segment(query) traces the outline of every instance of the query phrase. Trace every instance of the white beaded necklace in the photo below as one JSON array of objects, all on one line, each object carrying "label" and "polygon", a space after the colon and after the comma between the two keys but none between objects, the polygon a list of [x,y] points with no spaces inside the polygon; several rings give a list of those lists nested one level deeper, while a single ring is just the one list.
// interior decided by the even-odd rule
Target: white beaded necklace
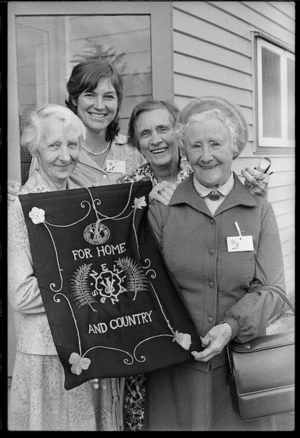
[{"label": "white beaded necklace", "polygon": [[95,156],[103,155],[106,151],[110,145],[111,142],[109,141],[107,144],[107,145],[104,150],[98,153],[96,153],[92,151],[89,150],[89,149],[82,145],[83,148],[89,153]]}]

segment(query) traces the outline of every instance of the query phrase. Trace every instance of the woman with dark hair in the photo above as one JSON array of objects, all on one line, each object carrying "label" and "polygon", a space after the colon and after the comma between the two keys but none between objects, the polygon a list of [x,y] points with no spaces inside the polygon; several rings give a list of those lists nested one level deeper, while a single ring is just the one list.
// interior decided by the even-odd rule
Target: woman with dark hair
[{"label": "woman with dark hair", "polygon": [[103,78],[109,78],[117,96],[118,106],[115,117],[107,127],[106,134],[106,140],[109,141],[113,140],[115,136],[117,136],[120,130],[119,125],[119,113],[123,98],[123,83],[120,75],[116,69],[105,61],[97,59],[92,59],[79,63],[74,67],[66,87],[69,95],[65,102],[66,105],[77,115],[77,106],[76,102],[83,91],[92,91],[97,88],[99,80]]},{"label": "woman with dark hair", "polygon": [[[82,120],[87,132],[86,139],[82,148],[77,166],[70,178],[78,187],[115,184],[117,179],[126,173],[131,172],[146,161],[136,148],[128,144],[126,136],[119,134],[119,114],[123,96],[123,85],[121,76],[115,68],[104,59],[90,59],[77,64],[73,69],[67,84],[68,97],[64,103]],[[34,159],[31,164],[30,173],[38,165]]]}]

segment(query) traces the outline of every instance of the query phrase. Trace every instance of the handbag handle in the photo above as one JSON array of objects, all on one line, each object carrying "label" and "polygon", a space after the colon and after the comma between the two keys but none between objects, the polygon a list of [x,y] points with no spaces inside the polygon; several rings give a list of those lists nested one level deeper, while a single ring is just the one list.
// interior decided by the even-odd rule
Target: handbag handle
[{"label": "handbag handle", "polygon": [[[281,297],[288,305],[293,312],[295,313],[295,308],[294,306],[287,296],[282,292],[278,290],[276,290],[272,292],[274,292],[278,293]],[[230,372],[232,375],[233,371],[233,367],[230,354],[230,344],[236,342],[234,341],[230,341],[226,346],[227,355],[229,366]]]},{"label": "handbag handle", "polygon": [[278,293],[281,297],[288,305],[293,312],[295,313],[295,308],[294,306],[287,296],[282,292],[278,290],[274,290],[276,291],[272,291]]}]

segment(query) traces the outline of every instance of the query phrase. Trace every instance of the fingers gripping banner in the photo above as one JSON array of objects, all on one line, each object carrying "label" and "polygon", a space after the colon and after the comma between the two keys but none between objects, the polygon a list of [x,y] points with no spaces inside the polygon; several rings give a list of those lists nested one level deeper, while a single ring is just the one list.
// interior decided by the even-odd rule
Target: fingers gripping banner
[{"label": "fingers gripping banner", "polygon": [[92,378],[126,376],[149,372],[191,359],[190,351],[201,349],[196,330],[179,295],[177,286],[166,266],[147,219],[148,195],[152,187],[150,182],[136,182],[134,183],[33,194],[21,195],[20,199],[28,231],[35,275],[36,275],[55,345],[65,373],[65,389],[71,389]]}]

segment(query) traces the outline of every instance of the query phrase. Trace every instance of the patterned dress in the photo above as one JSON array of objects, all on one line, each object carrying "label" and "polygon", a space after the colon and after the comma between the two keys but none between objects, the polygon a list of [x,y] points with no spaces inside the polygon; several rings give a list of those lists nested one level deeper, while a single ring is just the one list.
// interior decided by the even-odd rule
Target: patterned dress
[{"label": "patterned dress", "polygon": [[[9,204],[8,212],[8,298],[10,303],[15,311],[17,345],[8,410],[8,426],[9,430],[27,431],[31,430],[50,431],[77,431],[81,430],[96,431],[96,418],[94,406],[94,394],[91,384],[87,382],[69,391],[64,389],[64,372],[56,351],[36,278],[34,274],[28,234],[22,209],[18,197],[14,202]],[[23,187],[20,194],[48,192],[53,190],[50,184],[36,170]],[[71,184],[69,180],[69,189]]]},{"label": "patterned dress", "polygon": [[[125,378],[124,399],[124,431],[143,431],[144,415],[144,408],[146,376],[144,374]],[[151,181],[154,187],[158,183],[150,164],[146,163],[134,171],[119,178],[117,182],[120,183],[126,183],[140,181]],[[177,181],[183,182],[192,172],[191,166],[187,160],[180,156],[179,167],[179,171],[177,177]]]}]

